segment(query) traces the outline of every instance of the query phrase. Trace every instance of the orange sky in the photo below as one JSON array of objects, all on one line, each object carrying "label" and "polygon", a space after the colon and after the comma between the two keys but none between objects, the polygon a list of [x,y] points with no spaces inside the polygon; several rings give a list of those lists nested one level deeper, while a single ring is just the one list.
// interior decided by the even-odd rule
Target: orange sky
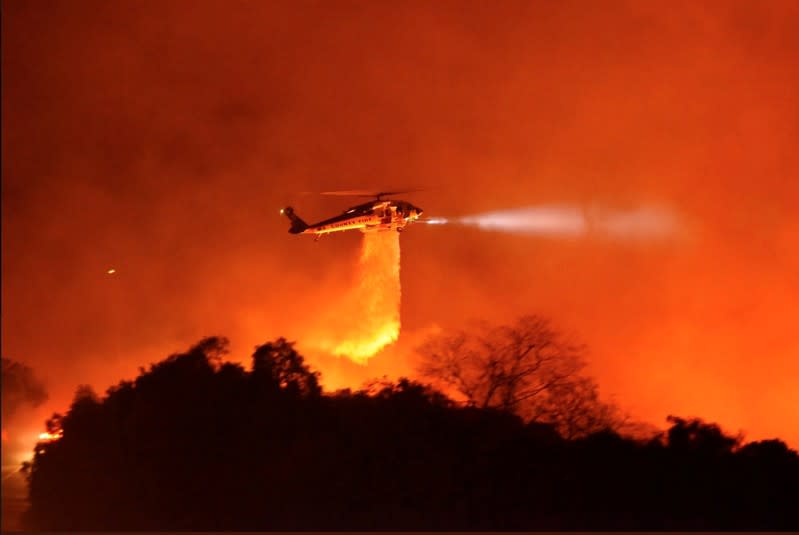
[{"label": "orange sky", "polygon": [[680,216],[685,232],[665,243],[523,237],[462,228],[414,226],[402,235],[402,333],[398,343],[364,367],[307,351],[330,385],[357,384],[369,377],[413,370],[413,347],[435,326],[461,326],[472,317],[500,321],[525,313],[542,313],[591,347],[590,362],[603,391],[636,415],[662,425],[667,414],[704,417],[752,439],[779,436],[799,448],[799,341],[795,333],[799,304],[799,5],[795,1],[741,2],[435,2],[53,1],[4,1],[2,35],[2,355],[30,364],[46,380],[53,399],[30,424],[39,430],[45,413],[64,409],[79,382],[101,389],[209,334],[228,335],[236,358],[247,359],[254,345],[282,335],[302,341],[313,336],[314,320],[334,309],[351,282],[361,243],[357,233],[320,240],[290,235],[277,209],[290,202],[306,220],[322,219],[354,203],[346,199],[303,196],[302,191],[362,188],[430,187],[407,198],[430,215],[451,216],[540,204],[663,205]]}]

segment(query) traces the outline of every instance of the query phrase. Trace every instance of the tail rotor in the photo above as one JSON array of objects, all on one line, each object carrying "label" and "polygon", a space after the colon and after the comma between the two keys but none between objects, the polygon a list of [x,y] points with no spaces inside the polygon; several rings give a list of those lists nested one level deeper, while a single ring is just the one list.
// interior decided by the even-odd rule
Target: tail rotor
[{"label": "tail rotor", "polygon": [[291,226],[289,232],[293,234],[298,234],[304,232],[308,227],[307,223],[294,213],[294,209],[290,206],[280,209],[281,214],[286,216],[291,222]]}]

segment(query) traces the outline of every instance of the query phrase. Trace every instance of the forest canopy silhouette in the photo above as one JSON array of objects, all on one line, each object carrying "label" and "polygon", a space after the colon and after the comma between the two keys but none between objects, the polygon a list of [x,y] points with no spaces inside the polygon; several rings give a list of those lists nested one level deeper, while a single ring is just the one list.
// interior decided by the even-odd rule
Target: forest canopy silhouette
[{"label": "forest canopy silhouette", "polygon": [[37,444],[33,461],[26,466],[31,506],[26,516],[27,527],[40,530],[285,530],[430,529],[434,530],[625,529],[799,529],[795,504],[799,502],[799,456],[778,439],[747,443],[700,419],[670,417],[668,431],[644,438],[629,437],[615,407],[599,400],[596,385],[584,374],[580,348],[566,343],[542,318],[526,317],[509,326],[466,333],[441,333],[421,348],[423,376],[457,393],[458,402],[429,385],[404,378],[397,381],[376,380],[357,390],[322,391],[320,374],[309,367],[290,341],[280,338],[254,348],[250,370],[226,360],[228,339],[212,336],[141,371],[135,380],[120,382],[101,397],[88,386],[80,386],[68,411],[47,421],[48,430],[62,438]]}]

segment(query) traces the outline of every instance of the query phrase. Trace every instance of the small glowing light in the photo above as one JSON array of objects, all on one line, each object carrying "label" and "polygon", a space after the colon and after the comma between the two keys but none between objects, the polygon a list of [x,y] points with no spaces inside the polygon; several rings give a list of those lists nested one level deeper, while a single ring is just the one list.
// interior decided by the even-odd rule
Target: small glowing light
[{"label": "small glowing light", "polygon": [[111,274],[115,274],[116,272],[117,271],[113,268],[109,269],[108,269],[106,273],[110,275]]},{"label": "small glowing light", "polygon": [[279,211],[281,215],[284,214],[284,209],[280,209],[280,211]]}]

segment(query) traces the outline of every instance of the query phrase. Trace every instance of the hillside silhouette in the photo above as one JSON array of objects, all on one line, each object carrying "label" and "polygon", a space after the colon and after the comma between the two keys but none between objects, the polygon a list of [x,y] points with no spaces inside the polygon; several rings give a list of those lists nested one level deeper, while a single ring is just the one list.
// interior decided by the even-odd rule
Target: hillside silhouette
[{"label": "hillside silhouette", "polygon": [[118,384],[101,397],[81,386],[68,412],[47,422],[51,432],[64,434],[59,440],[37,444],[33,461],[27,468],[31,507],[26,516],[27,527],[39,530],[448,530],[623,529],[772,530],[799,529],[799,456],[778,439],[751,443],[724,434],[718,426],[693,419],[671,417],[668,431],[647,441],[625,438],[609,427],[566,440],[553,424],[532,422],[507,409],[459,404],[430,387],[410,380],[375,382],[359,391],[322,392],[319,374],[309,368],[290,342],[282,338],[255,348],[250,369],[224,361],[226,339],[213,336],[140,372],[136,379]]}]

